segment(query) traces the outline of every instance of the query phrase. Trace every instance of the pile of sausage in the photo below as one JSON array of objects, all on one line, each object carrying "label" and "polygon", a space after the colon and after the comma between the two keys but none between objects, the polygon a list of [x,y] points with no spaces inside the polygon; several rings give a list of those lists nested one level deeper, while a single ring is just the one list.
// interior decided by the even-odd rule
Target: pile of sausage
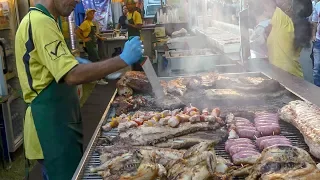
[{"label": "pile of sausage", "polygon": [[[256,115],[253,124],[250,120],[240,117],[236,117],[232,114],[227,115],[226,120],[228,124],[229,130],[229,136],[228,140],[225,144],[225,150],[229,153],[232,158],[234,164],[237,165],[250,164],[254,164],[260,156],[260,154],[258,150],[262,151],[266,148],[272,146],[287,145],[291,145],[290,140],[283,136],[279,136],[280,132],[279,118],[277,114],[265,113],[261,113]],[[252,140],[255,140],[255,145]]]},{"label": "pile of sausage", "polygon": [[232,158],[232,160],[235,165],[254,164],[259,157],[260,157],[260,153],[257,151],[256,147],[250,139],[246,138],[239,138],[237,139],[229,139],[225,144],[225,148],[226,152],[228,152]]},{"label": "pile of sausage", "polygon": [[255,126],[257,130],[261,136],[266,136],[279,135],[280,133],[279,118],[277,114],[267,113],[261,113],[263,114],[258,114],[254,120]]},{"label": "pile of sausage", "polygon": [[254,124],[249,120],[245,118],[239,117],[235,117],[233,121],[233,125],[229,128],[234,129],[235,129],[235,131],[240,138],[244,138],[255,139],[264,136],[279,135],[280,131],[279,118],[277,114],[265,113],[256,116],[254,120]]}]

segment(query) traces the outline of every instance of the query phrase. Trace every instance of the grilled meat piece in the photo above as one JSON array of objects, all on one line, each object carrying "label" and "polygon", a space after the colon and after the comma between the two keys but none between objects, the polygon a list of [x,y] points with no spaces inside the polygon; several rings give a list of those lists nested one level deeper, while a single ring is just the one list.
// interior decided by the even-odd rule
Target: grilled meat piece
[{"label": "grilled meat piece", "polygon": [[140,96],[129,96],[131,97],[117,96],[112,104],[113,106],[117,107],[116,110],[116,115],[118,116],[122,114],[126,114],[131,111],[134,110],[138,109],[147,105],[147,101],[144,97]]},{"label": "grilled meat piece", "polygon": [[136,91],[143,92],[152,92],[152,88],[150,83],[144,72],[136,71],[129,71],[125,73],[117,83],[117,88],[121,89],[121,87],[129,87]]},{"label": "grilled meat piece", "polygon": [[286,137],[285,136],[281,136],[278,135],[274,136],[267,136],[261,137],[256,139],[256,144],[259,148],[261,141],[269,139],[280,139],[281,138],[286,139]]},{"label": "grilled meat piece", "polygon": [[218,79],[216,81],[216,88],[219,89],[232,89],[243,92],[259,93],[266,92],[274,92],[279,90],[284,89],[280,84],[280,83],[274,80],[270,79],[263,79],[259,77],[234,78],[228,77],[227,77],[223,75],[219,75]]},{"label": "grilled meat piece", "polygon": [[[128,146],[122,147],[115,146],[111,149],[115,150],[113,151],[125,148],[125,153],[120,155],[114,156],[109,159],[99,166],[90,168],[90,172],[97,172],[106,179],[111,179],[111,177],[117,177],[117,179],[136,179],[145,180],[143,179],[154,180],[160,178],[166,177],[166,169],[163,167],[168,165],[171,161],[179,159],[183,157],[185,151],[182,150],[180,151],[169,149],[163,149],[151,147],[132,147]],[[105,156],[102,153],[101,156]]]},{"label": "grilled meat piece", "polygon": [[232,156],[232,160],[235,165],[239,165],[252,164],[256,163],[256,161],[260,158],[261,154],[259,152],[252,150],[250,151],[242,151],[237,153]]},{"label": "grilled meat piece", "polygon": [[242,125],[238,126],[240,125],[236,125],[236,130],[239,131],[243,130],[244,129],[253,130],[257,130],[255,127]]},{"label": "grilled meat piece", "polygon": [[256,130],[248,129],[239,129],[236,131],[240,138],[244,138],[255,139],[259,137],[260,137],[260,133]]},{"label": "grilled meat piece", "polygon": [[245,178],[248,180],[254,180],[258,179],[265,180],[278,179],[303,180],[320,179],[320,171],[317,169],[316,164],[305,150],[296,147],[290,146],[273,146],[266,149],[262,152],[261,156],[254,165],[249,177]]},{"label": "grilled meat piece", "polygon": [[204,180],[215,177],[216,165],[217,167],[217,158],[215,154],[214,148],[214,144],[212,143],[203,142],[199,144],[192,147],[186,152],[184,153],[183,158],[175,161],[173,161],[171,165],[167,166],[168,171],[168,175],[167,178],[170,179],[182,180],[187,179],[191,179]]},{"label": "grilled meat piece", "polygon": [[253,151],[257,151],[255,147],[247,147],[235,146],[231,146],[229,149],[229,153],[232,157],[234,154],[240,153],[238,152]]},{"label": "grilled meat piece", "polygon": [[155,100],[155,101],[154,105],[159,108],[163,110],[171,110],[183,108],[185,107],[185,104],[177,97],[169,95],[165,96],[164,98]]},{"label": "grilled meat piece", "polygon": [[200,83],[202,87],[208,88],[209,87],[213,87],[215,84],[218,77],[218,74],[214,73],[206,73],[198,76],[200,80],[201,83]]},{"label": "grilled meat piece", "polygon": [[281,130],[280,129],[279,125],[272,125],[264,124],[266,125],[256,126],[257,131],[261,134],[261,136],[279,135]]},{"label": "grilled meat piece", "polygon": [[320,133],[320,108],[313,104],[302,101],[292,101],[287,105],[283,107],[280,111],[280,118],[294,125],[303,135],[306,143],[309,147],[311,154],[318,158],[320,158],[320,139],[319,141]]},{"label": "grilled meat piece", "polygon": [[209,131],[197,132],[181,136],[175,138],[169,139],[165,142],[156,144],[155,146],[158,147],[163,148],[182,149],[186,149],[190,148],[190,147],[202,142],[213,142],[216,144],[217,144],[223,140],[227,135],[227,131],[223,128],[221,128],[214,131]]},{"label": "grilled meat piece", "polygon": [[234,151],[234,148],[240,147],[241,148],[245,148],[256,149],[256,146],[252,144],[248,143],[236,143],[238,144],[234,144],[229,147],[229,149],[225,149],[227,150],[225,151],[229,153],[230,151]]},{"label": "grilled meat piece", "polygon": [[189,123],[191,122],[185,122],[187,123],[182,123],[176,128],[170,128],[166,126],[156,127],[149,127],[139,126],[138,128],[126,130],[128,131],[121,133],[115,142],[116,144],[117,140],[125,142],[132,145],[151,145],[162,142],[167,141],[165,140],[184,135],[185,135],[196,132],[202,131],[215,130],[221,127],[218,123],[213,124],[206,122],[202,122],[194,124]]},{"label": "grilled meat piece", "polygon": [[225,150],[228,151],[228,149],[232,146],[236,144],[243,144],[241,143],[254,144],[251,142],[253,141],[247,138],[239,138],[237,139],[228,139],[225,144]]},{"label": "grilled meat piece", "polygon": [[261,151],[268,147],[275,145],[281,145],[279,144],[286,145],[291,145],[291,143],[289,139],[285,138],[275,138],[273,139],[266,139],[261,141],[259,145],[259,148]]},{"label": "grilled meat piece", "polygon": [[166,88],[168,93],[175,95],[182,96],[186,93],[187,89],[186,84],[188,83],[184,81],[186,80],[182,78],[177,78],[177,79],[169,81],[167,84],[167,88]]}]

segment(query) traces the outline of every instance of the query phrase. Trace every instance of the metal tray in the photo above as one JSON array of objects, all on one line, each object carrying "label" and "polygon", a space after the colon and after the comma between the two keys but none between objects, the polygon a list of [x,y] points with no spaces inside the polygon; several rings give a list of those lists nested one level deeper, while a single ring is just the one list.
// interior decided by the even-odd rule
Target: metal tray
[{"label": "metal tray", "polygon": [[[115,108],[111,107],[111,104],[116,96],[118,90],[116,90],[109,103],[92,137],[77,169],[72,179],[79,180],[81,179],[100,180],[103,178],[95,173],[91,173],[89,169],[91,166],[95,166],[100,165],[99,154],[95,152],[95,149],[98,148],[98,141],[103,139],[108,136],[117,136],[118,134],[116,128],[109,132],[102,132],[100,127],[111,120],[109,119],[115,115]],[[292,125],[280,120],[281,134],[287,137],[291,141],[293,145],[309,151],[309,147],[305,144],[304,139],[299,130]],[[241,76],[252,77],[262,77],[267,79],[271,79],[263,73],[257,72],[252,73],[238,73],[224,74],[230,77],[237,77]],[[224,147],[224,140],[215,147],[216,154],[225,158],[230,159],[229,155],[225,152]],[[293,99],[300,99],[299,97],[295,96],[296,95],[289,90],[288,91],[291,95]],[[160,78],[164,80],[170,80],[174,78],[168,77],[166,78]],[[244,108],[243,104],[239,109]],[[319,162],[316,158],[315,161]]]},{"label": "metal tray", "polygon": [[165,57],[168,61],[168,67],[171,71],[178,70],[182,70],[186,72],[193,72],[208,71],[214,69],[216,65],[222,64],[224,57],[222,54],[218,54],[210,50],[212,54],[208,55],[200,55],[182,56],[178,56],[185,53],[186,54],[190,52],[189,50],[184,50],[186,51],[166,51],[165,53]]}]

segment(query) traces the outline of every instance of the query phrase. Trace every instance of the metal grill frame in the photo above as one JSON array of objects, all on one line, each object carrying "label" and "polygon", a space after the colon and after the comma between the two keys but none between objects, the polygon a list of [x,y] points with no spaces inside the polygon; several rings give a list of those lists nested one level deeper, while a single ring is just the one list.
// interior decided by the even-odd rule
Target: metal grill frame
[{"label": "metal grill frame", "polygon": [[[95,131],[79,164],[76,170],[72,179],[75,180],[80,180],[84,179],[88,180],[102,180],[103,178],[99,175],[95,173],[90,173],[90,167],[100,165],[99,154],[95,150],[101,146],[97,146],[97,142],[103,139],[108,136],[117,136],[118,134],[116,128],[109,132],[105,132],[101,131],[101,127],[107,122],[108,118],[113,112],[115,115],[115,109],[110,107],[113,101],[117,94],[117,90],[116,89],[101,119]],[[281,120],[280,123],[281,130],[281,134],[287,137],[292,143],[292,145],[299,147],[309,152],[309,148],[306,144],[302,135],[294,126]],[[216,154],[226,159],[230,159],[229,155],[224,151],[224,145],[225,141],[221,141],[215,148]],[[256,77],[260,75],[260,77],[265,77],[273,79],[261,72],[251,72],[249,73],[227,73],[231,76],[244,75]],[[284,87],[291,93],[302,100],[306,101],[306,100],[291,90],[287,88],[282,84],[280,84]],[[168,77],[167,80],[173,79],[173,77]],[[315,161],[320,162],[320,161],[313,157]]]}]

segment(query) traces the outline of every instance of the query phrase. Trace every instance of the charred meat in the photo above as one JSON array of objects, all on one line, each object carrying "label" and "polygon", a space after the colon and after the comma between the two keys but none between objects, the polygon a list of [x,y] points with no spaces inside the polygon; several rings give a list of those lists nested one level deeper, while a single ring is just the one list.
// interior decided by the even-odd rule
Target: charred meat
[{"label": "charred meat", "polygon": [[128,87],[134,90],[134,91],[143,92],[152,92],[152,88],[150,83],[144,72],[134,71],[129,71],[125,73],[117,83],[117,87],[118,89],[122,89],[124,87]]},{"label": "charred meat", "polygon": [[290,146],[281,145],[277,146],[273,146],[266,149],[262,152],[261,156],[255,164],[251,172],[249,177],[246,178],[246,180],[253,180],[260,179],[264,180],[277,179],[303,180],[320,179],[320,171],[317,169],[316,164],[305,150],[296,147]]}]

